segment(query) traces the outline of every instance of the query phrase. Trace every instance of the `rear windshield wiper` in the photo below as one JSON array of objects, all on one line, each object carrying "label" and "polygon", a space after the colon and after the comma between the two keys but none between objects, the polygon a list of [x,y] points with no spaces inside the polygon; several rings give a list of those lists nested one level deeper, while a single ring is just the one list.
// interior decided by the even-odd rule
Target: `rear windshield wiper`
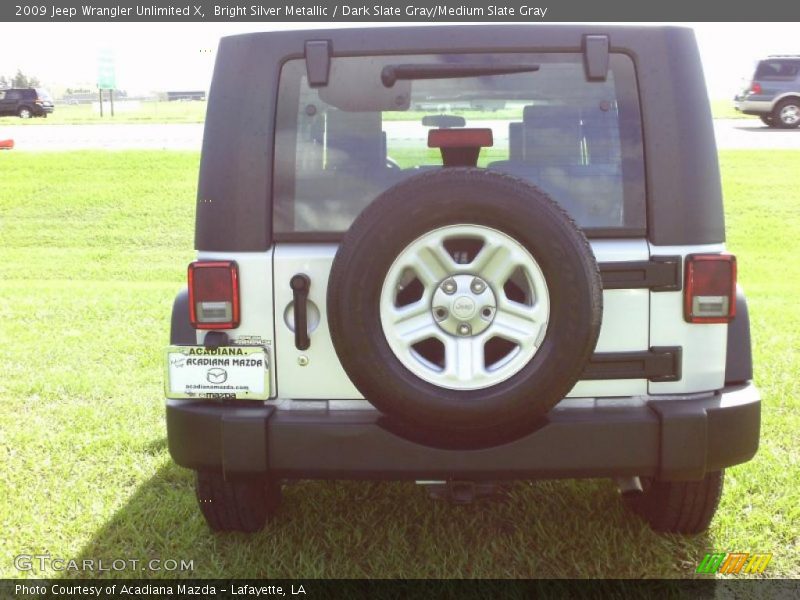
[{"label": "rear windshield wiper", "polygon": [[382,69],[381,78],[384,87],[393,87],[397,80],[439,79],[486,76],[527,72],[534,72],[539,70],[539,65],[529,64],[516,64],[496,65],[474,64],[400,64],[386,66]]}]

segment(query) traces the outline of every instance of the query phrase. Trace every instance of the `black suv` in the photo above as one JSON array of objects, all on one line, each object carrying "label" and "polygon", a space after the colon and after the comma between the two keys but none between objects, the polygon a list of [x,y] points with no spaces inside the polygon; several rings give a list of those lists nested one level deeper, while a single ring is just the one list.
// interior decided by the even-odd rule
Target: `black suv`
[{"label": "black suv", "polygon": [[40,88],[12,88],[10,89],[0,90],[0,116],[6,116],[15,115],[25,119],[33,117],[45,117],[54,111],[54,105],[51,97],[48,91]]}]

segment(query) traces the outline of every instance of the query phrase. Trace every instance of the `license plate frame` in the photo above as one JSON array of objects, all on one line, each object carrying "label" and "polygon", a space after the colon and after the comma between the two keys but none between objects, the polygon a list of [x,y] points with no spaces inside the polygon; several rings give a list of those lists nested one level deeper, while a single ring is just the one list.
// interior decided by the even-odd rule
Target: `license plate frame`
[{"label": "license plate frame", "polygon": [[164,380],[165,396],[171,399],[217,400],[224,399],[267,400],[270,396],[270,359],[268,349],[263,346],[226,346],[213,349],[198,345],[192,346],[171,345],[166,347]]}]

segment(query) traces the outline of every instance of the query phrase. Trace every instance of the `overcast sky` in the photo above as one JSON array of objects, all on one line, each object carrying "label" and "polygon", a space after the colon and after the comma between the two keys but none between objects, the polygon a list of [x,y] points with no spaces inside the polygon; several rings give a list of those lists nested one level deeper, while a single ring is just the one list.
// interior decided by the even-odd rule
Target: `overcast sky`
[{"label": "overcast sky", "polygon": [[[206,89],[209,84],[218,40],[223,35],[288,28],[332,27],[332,24],[222,23],[0,23],[0,37],[3,41],[3,49],[0,53],[0,75],[13,75],[17,68],[40,79],[45,87],[60,89],[82,85],[94,87],[97,76],[98,52],[109,47],[114,53],[118,87],[134,93],[170,89]],[[778,53],[800,54],[800,37],[797,23],[684,23],[695,29],[703,61],[710,98],[730,98],[738,90],[742,78],[751,75],[753,62],[761,56]],[[336,24],[337,27],[365,26],[361,24]]]}]

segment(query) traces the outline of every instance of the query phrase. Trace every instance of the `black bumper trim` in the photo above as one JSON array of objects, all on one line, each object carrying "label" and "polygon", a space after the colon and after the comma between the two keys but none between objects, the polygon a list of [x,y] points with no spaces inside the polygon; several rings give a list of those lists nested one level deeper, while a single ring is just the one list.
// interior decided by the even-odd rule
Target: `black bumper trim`
[{"label": "black bumper trim", "polygon": [[380,425],[382,416],[377,410],[285,410],[265,405],[242,407],[192,401],[168,401],[167,425],[170,454],[179,465],[194,469],[220,470],[227,474],[269,473],[275,477],[291,479],[520,479],[577,477],[653,476],[666,479],[697,479],[705,473],[750,460],[757,450],[759,437],[760,401],[756,388],[751,383],[704,396],[614,400],[566,399],[547,414],[545,424],[532,434],[508,444],[475,450],[454,450],[428,447],[400,437]]}]

